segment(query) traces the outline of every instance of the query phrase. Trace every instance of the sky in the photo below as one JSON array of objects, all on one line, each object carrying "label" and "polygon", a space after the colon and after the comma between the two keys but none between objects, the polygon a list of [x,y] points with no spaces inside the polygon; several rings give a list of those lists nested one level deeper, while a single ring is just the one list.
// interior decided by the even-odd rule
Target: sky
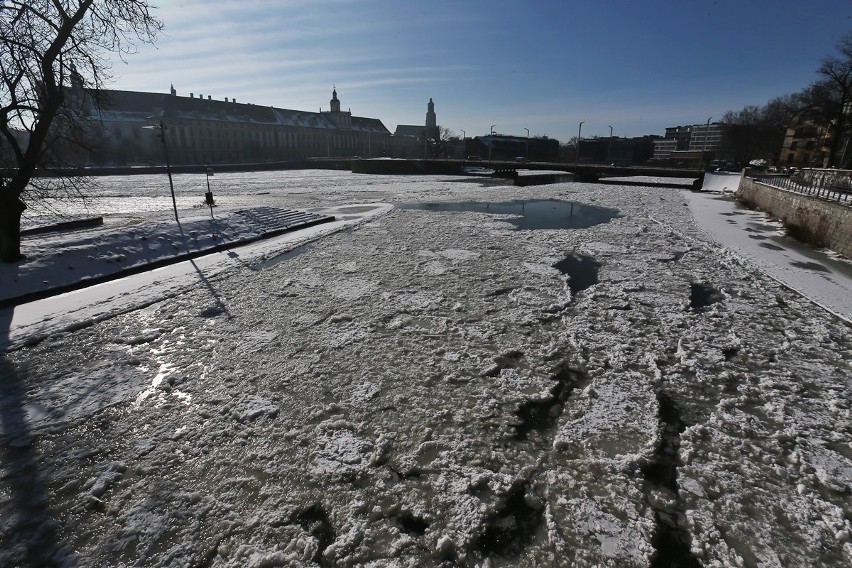
[{"label": "sky", "polygon": [[702,124],[725,113],[801,90],[816,80],[820,60],[835,53],[838,39],[852,32],[852,3],[848,0],[772,1],[752,0],[682,1],[548,0],[160,0],[156,13],[166,25],[155,46],[144,45],[112,66],[112,88],[167,93],[172,83],[180,96],[199,96],[309,111],[327,110],[334,86],[343,107],[357,116],[379,118],[391,132],[400,124],[424,124],[429,98],[434,100],[438,124],[468,137],[495,132],[510,135],[544,135],[564,141],[576,136],[621,136],[662,135],[667,126]]}]

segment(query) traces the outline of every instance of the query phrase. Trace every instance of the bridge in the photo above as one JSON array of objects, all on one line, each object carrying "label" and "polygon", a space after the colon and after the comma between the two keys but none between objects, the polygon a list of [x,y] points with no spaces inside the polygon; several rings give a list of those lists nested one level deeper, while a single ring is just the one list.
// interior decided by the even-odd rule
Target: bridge
[{"label": "bridge", "polygon": [[[572,180],[608,184],[687,188],[700,188],[704,176],[695,169],[636,166],[617,166],[602,164],[569,164],[561,162],[526,162],[448,159],[411,159],[328,157],[313,157],[299,160],[275,162],[225,164],[210,164],[210,168],[217,172],[310,169],[350,170],[354,173],[398,175],[465,175],[465,168],[477,167],[494,170],[493,177],[513,179],[516,185],[530,185],[568,181]],[[99,167],[70,169],[65,171],[42,172],[36,175],[109,175],[166,174],[167,168],[163,165],[151,166]],[[205,173],[206,165],[171,165],[171,173]],[[651,182],[647,180],[623,180],[624,177],[682,178],[680,182]],[[522,176],[518,175],[518,170],[538,170],[543,172],[539,175],[527,173]],[[684,179],[695,180],[690,183],[683,183]]]},{"label": "bridge", "polygon": [[353,159],[351,163],[351,171],[355,173],[407,175],[411,174],[430,175],[465,175],[465,168],[476,167],[496,170],[494,176],[520,179],[516,174],[519,169],[547,171],[551,174],[562,172],[573,175],[573,179],[584,182],[608,183],[606,178],[643,177],[676,178],[695,180],[690,183],[676,183],[618,180],[618,185],[651,185],[686,188],[701,187],[703,173],[693,169],[640,166],[624,166],[601,164],[568,164],[561,162],[526,162],[448,159]]}]

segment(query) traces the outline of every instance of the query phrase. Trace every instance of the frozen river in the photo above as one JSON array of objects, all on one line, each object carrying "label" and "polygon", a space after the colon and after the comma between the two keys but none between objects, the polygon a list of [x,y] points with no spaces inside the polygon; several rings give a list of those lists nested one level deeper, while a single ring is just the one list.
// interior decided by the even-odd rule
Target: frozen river
[{"label": "frozen river", "polygon": [[[216,175],[210,180],[220,205],[310,208],[385,202],[398,207],[287,254],[198,273],[204,284],[165,291],[159,299],[9,353],[0,358],[0,415],[5,439],[0,494],[0,565],[155,566],[846,566],[852,563],[852,410],[849,325],[710,237],[694,220],[687,191],[572,183],[522,188],[465,178],[383,177],[316,171]],[[101,179],[86,213],[108,213],[107,224],[124,225],[172,215],[164,177]],[[206,186],[204,176],[176,176],[179,207],[200,206]]]}]

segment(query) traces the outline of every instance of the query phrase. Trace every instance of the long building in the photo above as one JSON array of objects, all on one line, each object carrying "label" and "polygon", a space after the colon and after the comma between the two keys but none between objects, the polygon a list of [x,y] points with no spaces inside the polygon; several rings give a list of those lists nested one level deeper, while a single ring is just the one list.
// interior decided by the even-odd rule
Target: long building
[{"label": "long building", "polygon": [[661,139],[654,140],[653,160],[659,163],[668,163],[674,165],[693,165],[701,162],[708,163],[712,160],[733,160],[733,149],[728,139],[727,135],[730,125],[724,123],[714,122],[684,126],[667,127],[665,136]]},{"label": "long building", "polygon": [[[91,93],[85,97],[84,107],[96,123],[96,136],[87,162],[97,165],[126,165],[163,163],[164,149],[158,134],[164,134],[171,164],[232,164],[298,160],[315,157],[385,156],[389,154],[390,133],[379,119],[353,116],[351,111],[342,111],[334,88],[329,111],[312,112],[241,103],[234,99],[215,100],[210,96],[197,95],[179,96],[172,85],[169,94],[112,90],[97,92],[104,104],[93,105]],[[71,89],[79,95],[82,89],[76,86]]]}]

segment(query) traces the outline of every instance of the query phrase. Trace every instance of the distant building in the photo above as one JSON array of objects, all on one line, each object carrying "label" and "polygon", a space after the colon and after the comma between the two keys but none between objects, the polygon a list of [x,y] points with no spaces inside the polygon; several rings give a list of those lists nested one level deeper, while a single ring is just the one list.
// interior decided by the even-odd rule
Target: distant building
[{"label": "distant building", "polygon": [[787,129],[778,164],[787,167],[823,167],[827,165],[830,152],[830,129],[825,125],[816,111],[808,109],[797,114]]},{"label": "distant building", "polygon": [[839,116],[827,117],[824,109],[818,108],[805,109],[795,115],[787,129],[779,160],[779,165],[790,167],[835,167],[852,170],[852,100],[845,103]]},{"label": "distant building", "polygon": [[496,161],[514,161],[518,158],[539,162],[554,162],[558,160],[559,148],[559,140],[547,138],[529,138],[517,136],[491,135],[465,139],[465,156],[485,160],[490,159]]},{"label": "distant building", "polygon": [[[155,133],[144,128],[163,123],[170,159],[173,164],[253,163],[295,160],[314,157],[385,156],[389,153],[390,133],[379,119],[353,116],[351,111],[342,111],[334,88],[329,111],[311,112],[242,103],[226,98],[222,101],[200,95],[178,96],[173,86],[168,94],[112,90],[95,93],[107,103],[101,106],[88,103],[83,105],[97,125],[94,146],[88,161],[93,164],[119,165],[161,163],[163,159],[163,147]],[[89,92],[84,98],[90,101],[95,92]]]},{"label": "distant building", "polygon": [[684,126],[668,127],[663,139],[654,140],[653,161],[658,163],[675,166],[690,167],[701,163],[708,164],[715,160],[732,160],[734,155],[733,148],[728,137],[729,124],[715,122],[709,123]]},{"label": "distant building", "polygon": [[397,125],[390,143],[392,156],[400,158],[421,158],[434,157],[429,154],[430,143],[429,139],[438,139],[439,133],[433,101],[430,97],[427,107],[427,111],[424,125]]},{"label": "distant building", "polygon": [[646,163],[654,156],[660,136],[646,136],[629,138],[615,137],[598,137],[582,140],[579,149],[579,163],[586,163],[628,165],[638,165]]},{"label": "distant building", "polygon": [[670,157],[672,153],[678,150],[677,146],[678,146],[677,140],[673,139],[667,139],[663,139],[655,140],[652,159],[656,161],[667,161]]}]

